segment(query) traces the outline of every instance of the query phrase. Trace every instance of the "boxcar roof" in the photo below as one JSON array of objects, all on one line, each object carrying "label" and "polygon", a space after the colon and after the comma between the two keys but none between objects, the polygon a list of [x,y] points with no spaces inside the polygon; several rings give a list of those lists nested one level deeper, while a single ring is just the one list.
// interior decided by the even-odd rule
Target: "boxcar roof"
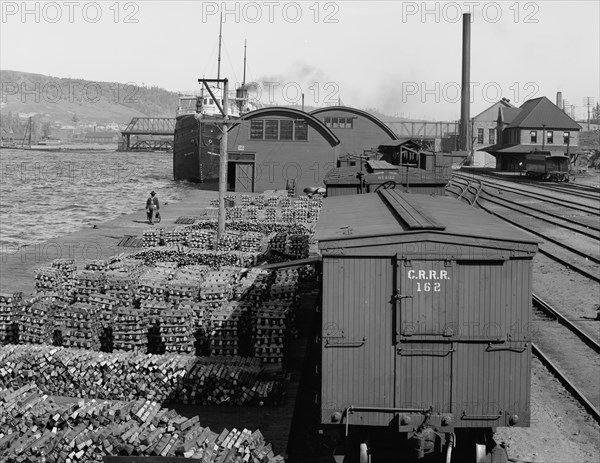
[{"label": "boxcar roof", "polygon": [[425,232],[447,235],[494,239],[516,242],[539,243],[538,239],[514,227],[491,215],[476,209],[449,197],[411,194],[402,193],[397,190],[383,190],[377,193],[331,197],[325,200],[317,225],[315,237],[319,242],[326,241],[409,234]]}]

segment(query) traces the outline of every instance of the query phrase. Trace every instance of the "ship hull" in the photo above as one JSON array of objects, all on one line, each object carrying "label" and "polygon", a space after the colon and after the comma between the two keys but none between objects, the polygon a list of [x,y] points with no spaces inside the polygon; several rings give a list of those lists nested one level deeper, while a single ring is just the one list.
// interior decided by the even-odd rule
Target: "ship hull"
[{"label": "ship hull", "polygon": [[185,180],[198,183],[214,183],[219,181],[220,130],[218,124],[219,118],[208,117],[198,120],[193,113],[177,116],[174,137],[173,160],[173,174],[175,180]]}]

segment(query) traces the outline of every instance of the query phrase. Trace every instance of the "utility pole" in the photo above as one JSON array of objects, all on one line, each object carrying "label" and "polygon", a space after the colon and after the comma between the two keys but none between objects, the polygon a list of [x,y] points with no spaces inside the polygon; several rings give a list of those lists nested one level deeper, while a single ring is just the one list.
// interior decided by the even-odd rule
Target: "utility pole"
[{"label": "utility pole", "polygon": [[587,106],[587,121],[588,131],[590,131],[590,107],[593,106],[594,102],[594,98],[592,97],[585,97],[584,96],[583,101],[584,106]]},{"label": "utility pole", "polygon": [[[218,64],[217,77],[217,81],[220,81],[220,76],[221,58],[221,54],[222,34],[222,13],[221,11],[220,20],[219,36],[218,49]],[[219,84],[216,84],[219,86],[216,88],[220,88]]]},{"label": "utility pole", "polygon": [[[219,208],[217,236],[218,240],[224,234],[225,230],[225,197],[227,189],[227,178],[228,156],[227,150],[228,140],[228,78],[222,79],[198,79],[199,83],[203,84],[217,106],[223,117],[222,122],[217,122],[221,127],[220,153],[219,174]],[[216,83],[219,85],[223,82],[223,107],[220,103],[221,99],[216,97],[208,83]]]},{"label": "utility pole", "polygon": [[225,210],[225,198],[227,187],[228,152],[227,154],[228,136],[228,79],[224,79],[223,94],[223,113],[222,134],[220,148],[219,190],[219,207],[218,230],[218,240],[225,232],[225,219],[226,215]]}]

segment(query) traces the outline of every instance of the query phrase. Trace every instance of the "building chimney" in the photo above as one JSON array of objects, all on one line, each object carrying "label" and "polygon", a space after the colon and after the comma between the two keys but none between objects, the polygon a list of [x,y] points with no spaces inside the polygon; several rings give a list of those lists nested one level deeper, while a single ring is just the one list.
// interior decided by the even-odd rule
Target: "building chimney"
[{"label": "building chimney", "polygon": [[563,110],[564,109],[563,107],[562,92],[557,92],[556,97],[556,105],[559,109]]},{"label": "building chimney", "polygon": [[462,58],[462,78],[461,101],[461,113],[460,136],[460,149],[464,151],[470,150],[471,145],[470,122],[470,46],[471,24],[471,14],[463,14]]}]

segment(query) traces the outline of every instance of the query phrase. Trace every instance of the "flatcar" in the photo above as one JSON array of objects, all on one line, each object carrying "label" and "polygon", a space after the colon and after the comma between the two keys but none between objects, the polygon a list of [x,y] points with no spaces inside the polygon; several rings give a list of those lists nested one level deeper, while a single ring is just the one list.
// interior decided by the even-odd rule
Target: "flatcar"
[{"label": "flatcar", "polygon": [[538,179],[560,182],[569,182],[569,157],[562,152],[539,151],[526,154],[525,161],[526,176]]},{"label": "flatcar", "polygon": [[448,197],[405,194],[396,189],[358,195],[325,198],[315,234],[322,259],[320,416],[323,433],[335,443],[335,460],[364,462],[388,460],[377,455],[393,456],[396,461],[419,460],[495,462],[507,461],[506,451],[493,442],[493,430],[500,426],[528,426],[530,421],[531,317],[532,261],[538,245],[534,238],[481,211]]}]

